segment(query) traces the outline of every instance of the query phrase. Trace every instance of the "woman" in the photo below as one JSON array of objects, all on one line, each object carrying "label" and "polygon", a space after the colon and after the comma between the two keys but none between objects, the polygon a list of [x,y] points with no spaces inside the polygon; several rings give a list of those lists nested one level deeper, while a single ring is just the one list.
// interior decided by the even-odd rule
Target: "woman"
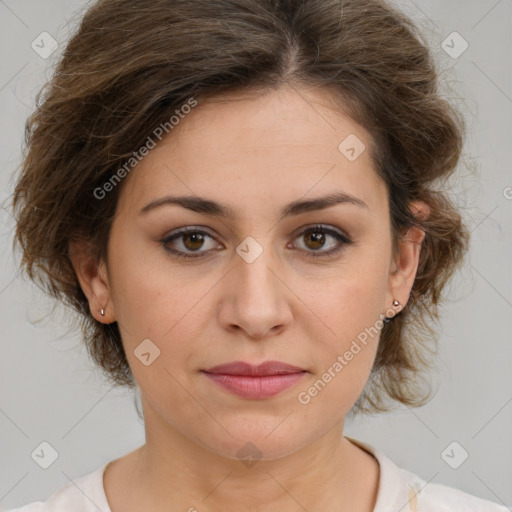
[{"label": "woman", "polygon": [[437,77],[429,52],[407,18],[379,0],[101,0],[91,7],[68,46],[40,105],[27,124],[28,150],[14,196],[18,240],[28,275],[79,314],[88,353],[114,384],[140,389],[147,443],[58,491],[44,503],[31,503],[19,511],[89,511],[348,510],[355,512],[470,510],[503,511],[507,508],[439,484],[433,484],[397,466],[375,447],[342,435],[348,412],[385,411],[395,401],[415,407],[430,398],[421,390],[421,372],[428,367],[428,353],[442,290],[467,251],[469,234],[451,200],[433,184],[454,172],[462,148],[463,130],[458,114],[436,93]]}]

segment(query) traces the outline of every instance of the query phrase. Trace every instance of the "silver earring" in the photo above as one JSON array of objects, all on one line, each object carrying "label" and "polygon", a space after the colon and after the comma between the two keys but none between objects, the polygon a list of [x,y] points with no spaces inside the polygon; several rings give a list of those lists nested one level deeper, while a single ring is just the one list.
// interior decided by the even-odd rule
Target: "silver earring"
[{"label": "silver earring", "polygon": [[103,310],[102,308],[100,311],[101,316],[104,316],[105,312],[104,308]]},{"label": "silver earring", "polygon": [[[396,307],[400,305],[400,303],[399,301],[395,299],[393,302],[393,306]],[[394,316],[388,317],[386,315],[385,320],[386,321],[388,321],[392,319],[396,315],[392,315]]]}]

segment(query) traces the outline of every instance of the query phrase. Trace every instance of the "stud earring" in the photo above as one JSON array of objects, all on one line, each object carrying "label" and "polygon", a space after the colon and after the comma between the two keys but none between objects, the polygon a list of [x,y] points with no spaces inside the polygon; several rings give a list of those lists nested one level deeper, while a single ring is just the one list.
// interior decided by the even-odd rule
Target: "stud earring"
[{"label": "stud earring", "polygon": [[101,316],[104,316],[105,315],[105,311],[106,310],[102,309],[100,311]]},{"label": "stud earring", "polygon": [[[401,304],[400,303],[399,301],[395,299],[393,302],[393,307],[397,307]],[[390,317],[386,316],[385,318],[385,321],[388,321],[392,319],[396,315],[394,315]]]}]

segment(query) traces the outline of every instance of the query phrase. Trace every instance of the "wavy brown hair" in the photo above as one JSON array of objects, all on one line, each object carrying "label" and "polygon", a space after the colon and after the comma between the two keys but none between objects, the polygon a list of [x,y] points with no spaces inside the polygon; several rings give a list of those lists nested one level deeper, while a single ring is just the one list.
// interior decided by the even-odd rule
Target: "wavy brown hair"
[{"label": "wavy brown hair", "polygon": [[[286,84],[304,84],[331,90],[346,111],[372,134],[372,157],[376,171],[387,184],[394,251],[406,230],[415,224],[425,231],[417,274],[407,306],[383,326],[375,362],[369,381],[352,411],[388,410],[390,398],[411,406],[423,404],[430,397],[421,384],[423,375],[430,364],[428,355],[436,352],[438,332],[433,328],[444,288],[468,249],[469,234],[455,205],[439,186],[455,171],[463,147],[464,125],[460,114],[442,97],[438,89],[439,76],[427,45],[411,20],[381,0],[99,0],[86,11],[57,64],[54,74],[36,96],[36,108],[25,124],[25,153],[13,196],[13,211],[17,222],[14,244],[22,249],[21,268],[44,291],[76,312],[88,353],[113,384],[135,386],[116,322],[106,325],[94,320],[69,258],[70,241],[86,240],[96,258],[106,260],[110,228],[123,182],[99,201],[93,191],[112,177],[144,142],[150,133],[192,97],[198,101],[215,95],[243,90],[265,92]],[[420,221],[407,207],[417,199],[429,205],[430,216]]]}]

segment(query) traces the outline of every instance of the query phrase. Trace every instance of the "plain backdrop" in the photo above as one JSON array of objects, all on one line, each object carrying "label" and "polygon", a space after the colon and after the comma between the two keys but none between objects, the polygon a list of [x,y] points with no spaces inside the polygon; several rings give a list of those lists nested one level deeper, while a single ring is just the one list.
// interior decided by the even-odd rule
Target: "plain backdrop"
[{"label": "plain backdrop", "polygon": [[[422,476],[427,481],[454,486],[474,495],[512,506],[512,257],[512,184],[511,161],[512,71],[511,0],[401,0],[398,5],[417,22],[428,38],[442,71],[443,89],[466,114],[469,131],[465,155],[452,186],[455,201],[459,204],[472,231],[472,246],[464,270],[458,273],[449,288],[449,301],[443,306],[438,371],[431,375],[437,392],[428,405],[414,410],[401,406],[393,413],[356,419],[347,425],[345,434],[375,445],[398,465]],[[78,0],[0,0],[0,163],[0,340],[0,507],[6,509],[36,500],[44,500],[65,484],[138,447],[144,442],[144,430],[131,392],[110,387],[88,359],[77,333],[69,332],[64,321],[68,313],[61,308],[52,320],[47,317],[51,304],[36,287],[18,275],[17,258],[11,253],[13,222],[8,205],[14,182],[13,174],[20,161],[24,123],[33,108],[35,94],[46,81],[86,3]],[[43,32],[47,32],[60,44],[56,52],[45,60],[30,45]],[[46,441],[58,452],[58,458],[47,470],[40,467],[31,456]],[[455,469],[446,462],[448,453],[452,462],[468,458]],[[443,48],[451,47],[452,57]]]}]

